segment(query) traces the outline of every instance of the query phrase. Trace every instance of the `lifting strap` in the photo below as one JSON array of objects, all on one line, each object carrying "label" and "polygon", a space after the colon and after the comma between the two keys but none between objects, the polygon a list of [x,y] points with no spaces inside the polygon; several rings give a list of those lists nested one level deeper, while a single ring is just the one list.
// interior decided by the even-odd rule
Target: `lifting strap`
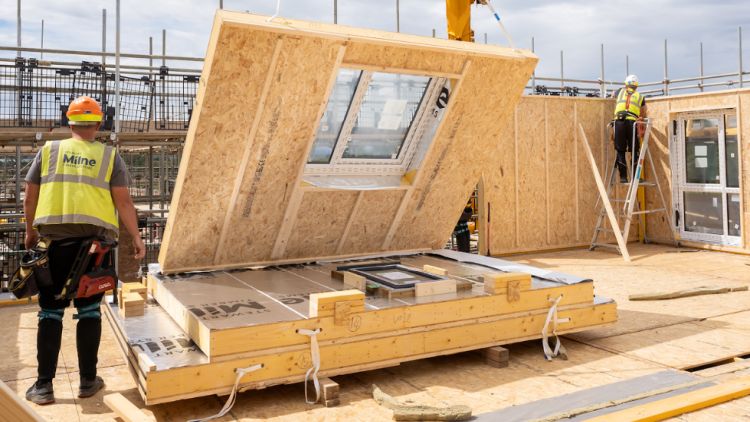
[{"label": "lifting strap", "polygon": [[[320,398],[320,386],[318,378],[318,374],[320,367],[320,354],[317,336],[321,331],[320,327],[314,330],[304,329],[298,329],[297,334],[305,335],[310,337],[312,367],[308,369],[305,375],[305,400],[307,404],[314,404],[318,402]],[[312,376],[313,382],[315,389],[315,400],[311,401],[309,400],[308,391],[308,384],[311,374]]]},{"label": "lifting strap", "polygon": [[231,392],[224,406],[217,414],[203,418],[187,420],[189,422],[204,422],[220,418],[227,414],[231,409],[235,403],[240,381],[246,374],[253,372],[264,367],[264,364],[257,364],[242,368],[236,368],[235,371],[237,375]]},{"label": "lifting strap", "polygon": [[[542,344],[545,357],[549,362],[555,357],[560,356],[562,359],[567,360],[567,353],[565,348],[562,344],[557,332],[557,324],[570,322],[570,318],[558,318],[558,306],[563,296],[562,294],[555,299],[549,299],[552,304],[548,312],[542,332]],[[552,326],[552,334],[555,339],[555,346],[553,350],[549,344],[549,329],[551,324]]]}]

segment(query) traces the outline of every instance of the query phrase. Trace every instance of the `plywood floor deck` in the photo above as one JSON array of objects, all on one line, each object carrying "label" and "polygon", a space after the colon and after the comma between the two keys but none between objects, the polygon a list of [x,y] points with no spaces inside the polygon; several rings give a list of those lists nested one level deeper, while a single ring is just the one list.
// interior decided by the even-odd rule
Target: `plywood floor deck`
[{"label": "plywood floor deck", "polygon": [[[613,298],[618,302],[620,318],[615,326],[573,335],[563,340],[571,358],[566,361],[545,362],[538,341],[510,345],[510,367],[498,369],[487,366],[478,354],[464,354],[426,359],[395,367],[334,378],[341,386],[341,406],[333,408],[305,405],[301,385],[288,385],[240,394],[233,411],[221,420],[359,420],[363,421],[390,420],[390,411],[380,408],[370,397],[370,386],[374,383],[400,400],[411,400],[427,404],[467,404],[478,414],[654,373],[670,368],[688,368],[750,354],[750,291],[657,302],[629,302],[628,294],[657,290],[675,290],[701,286],[729,286],[750,285],[750,257],[716,252],[693,252],[656,245],[631,245],[633,264],[625,264],[619,256],[608,253],[579,250],[512,257],[514,261],[594,279],[597,294]],[[32,406],[48,420],[103,420],[114,415],[102,403],[103,394],[119,391],[140,407],[144,407],[109,326],[105,322],[100,358],[100,372],[108,384],[105,392],[84,401],[75,397],[78,381],[73,322],[67,312],[64,339],[55,385],[58,404],[44,407]],[[4,358],[0,378],[21,395],[33,381],[35,366],[36,305],[0,307],[1,354]],[[151,406],[145,409],[159,420],[179,420],[212,414],[222,406],[223,398],[206,397],[168,404]],[[750,420],[750,397],[682,416],[682,420]],[[700,376],[735,376],[750,368],[750,360],[739,359],[732,363],[696,372]]]}]

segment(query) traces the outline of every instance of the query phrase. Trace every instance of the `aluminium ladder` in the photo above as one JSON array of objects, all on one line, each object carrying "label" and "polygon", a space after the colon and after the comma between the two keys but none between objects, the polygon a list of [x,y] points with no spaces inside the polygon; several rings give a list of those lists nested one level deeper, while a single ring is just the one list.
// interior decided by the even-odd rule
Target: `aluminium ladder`
[{"label": "aluminium ladder", "polygon": [[[621,199],[617,197],[617,189],[618,181],[616,163],[616,156],[609,174],[606,196],[601,198],[602,202],[599,212],[596,227],[591,242],[589,250],[593,250],[598,247],[611,248],[615,250],[629,262],[629,255],[625,249],[633,218],[635,216],[665,212],[671,228],[671,215],[666,204],[649,148],[650,131],[652,124],[649,118],[642,121],[637,121],[633,131],[632,147],[637,141],[638,125],[644,125],[644,135],[635,170],[631,175],[632,165],[627,165],[627,169],[630,180],[625,198]],[[641,205],[637,198],[638,191],[641,186],[646,187],[656,187],[661,203],[661,208],[651,209],[646,209],[645,199]],[[610,228],[604,227],[609,207],[605,206],[604,201],[617,204],[622,204],[621,211],[624,218],[624,225],[621,232],[617,223],[613,228],[611,223],[618,220],[610,216]],[[614,230],[620,231],[621,239],[618,239],[618,244],[604,243],[599,241],[599,234],[604,233],[614,233]],[[648,161],[651,176],[653,181],[642,180],[645,161]],[[644,243],[647,241],[644,230]]]}]

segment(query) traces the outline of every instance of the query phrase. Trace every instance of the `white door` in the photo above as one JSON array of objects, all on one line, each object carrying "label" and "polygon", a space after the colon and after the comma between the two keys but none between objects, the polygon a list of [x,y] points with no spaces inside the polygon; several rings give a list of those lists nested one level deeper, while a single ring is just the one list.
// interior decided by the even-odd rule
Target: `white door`
[{"label": "white door", "polygon": [[673,148],[672,166],[674,183],[673,196],[674,209],[676,210],[675,223],[682,239],[733,246],[741,246],[739,170],[739,145],[736,113],[733,109],[719,111],[681,114],[673,122]]}]

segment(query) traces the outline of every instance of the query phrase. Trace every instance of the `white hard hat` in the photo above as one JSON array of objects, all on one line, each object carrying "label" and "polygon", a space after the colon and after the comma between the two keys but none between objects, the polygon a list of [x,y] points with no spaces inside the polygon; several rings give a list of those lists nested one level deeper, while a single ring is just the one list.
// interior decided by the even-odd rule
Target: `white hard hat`
[{"label": "white hard hat", "polygon": [[625,82],[625,86],[632,86],[636,87],[639,85],[639,81],[637,76],[633,74],[626,76]]}]

